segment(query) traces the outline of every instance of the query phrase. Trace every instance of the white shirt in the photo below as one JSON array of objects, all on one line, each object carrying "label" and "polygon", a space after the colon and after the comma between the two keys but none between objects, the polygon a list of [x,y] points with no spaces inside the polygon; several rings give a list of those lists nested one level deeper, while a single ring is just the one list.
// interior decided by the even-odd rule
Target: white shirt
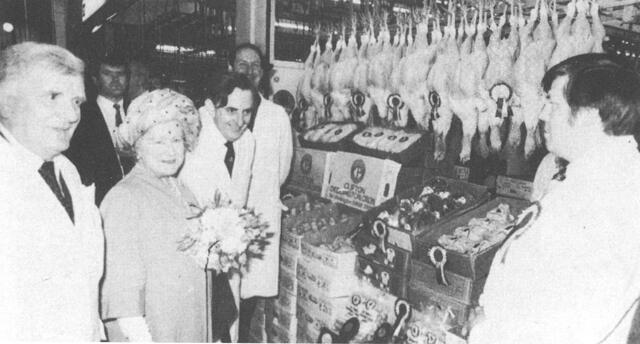
[{"label": "white shirt", "polygon": [[96,101],[100,109],[105,121],[115,147],[117,141],[116,138],[116,132],[117,128],[116,123],[116,111],[113,104],[118,104],[120,107],[120,111],[123,122],[125,118],[125,111],[122,99],[116,103],[98,94]]},{"label": "white shirt", "polygon": [[637,213],[640,208],[640,157],[633,137],[618,137],[568,164],[566,179],[554,187],[541,199],[539,216],[509,238],[495,256],[480,302],[487,318],[472,328],[469,344],[488,343],[598,343],[613,331],[604,343],[625,343],[635,311],[634,301],[640,296],[640,237]]}]

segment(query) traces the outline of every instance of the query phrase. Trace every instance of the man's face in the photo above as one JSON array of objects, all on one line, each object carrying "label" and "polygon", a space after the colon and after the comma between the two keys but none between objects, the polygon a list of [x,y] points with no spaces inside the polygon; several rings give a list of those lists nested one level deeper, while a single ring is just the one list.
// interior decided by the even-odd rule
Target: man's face
[{"label": "man's face", "polygon": [[101,64],[99,69],[97,78],[94,78],[99,94],[113,101],[118,101],[122,99],[128,84],[126,66],[114,66]]},{"label": "man's face", "polygon": [[65,75],[42,68],[38,68],[29,72],[16,82],[16,86],[11,94],[16,98],[10,101],[12,104],[5,125],[16,139],[29,150],[45,160],[50,160],[68,148],[72,136],[80,119],[80,105],[85,99],[85,94],[83,78],[79,75]]},{"label": "man's face", "polygon": [[224,107],[216,108],[215,112],[214,121],[219,130],[227,141],[234,141],[240,138],[243,133],[246,129],[251,117],[253,108],[253,96],[251,90],[242,90],[236,87],[228,97],[227,105]]},{"label": "man's face", "polygon": [[252,49],[247,48],[241,50],[236,53],[233,69],[236,72],[246,75],[253,85],[257,88],[263,75],[263,70],[261,64],[260,56]]},{"label": "man's face", "polygon": [[568,159],[569,155],[568,153],[574,140],[574,133],[575,129],[572,120],[571,109],[564,95],[564,90],[568,80],[568,76],[561,76],[554,80],[548,93],[546,103],[539,118],[545,122],[544,129],[544,133],[547,149],[551,152],[563,158]]}]

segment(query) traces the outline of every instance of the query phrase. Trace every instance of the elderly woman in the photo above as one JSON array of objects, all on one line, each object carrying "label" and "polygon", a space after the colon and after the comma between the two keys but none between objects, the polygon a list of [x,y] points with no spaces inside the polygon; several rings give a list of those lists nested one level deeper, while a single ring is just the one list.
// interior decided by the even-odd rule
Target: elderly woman
[{"label": "elderly woman", "polygon": [[102,316],[104,320],[116,319],[107,324],[109,340],[189,342],[203,342],[208,340],[207,278],[205,270],[198,267],[191,258],[178,251],[178,242],[186,232],[188,227],[187,218],[192,215],[192,205],[196,204],[194,197],[175,177],[183,164],[186,150],[193,150],[200,127],[198,112],[189,98],[170,90],[165,89],[143,93],[130,104],[126,121],[119,128],[119,134],[123,143],[135,152],[137,159],[134,169],[107,194],[101,206],[106,240],[106,254],[105,277],[102,292]]}]

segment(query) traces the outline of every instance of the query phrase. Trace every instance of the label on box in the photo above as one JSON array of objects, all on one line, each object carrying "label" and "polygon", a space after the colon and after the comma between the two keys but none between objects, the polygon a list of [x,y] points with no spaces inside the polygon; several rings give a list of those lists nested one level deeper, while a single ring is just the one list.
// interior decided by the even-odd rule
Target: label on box
[{"label": "label on box", "polygon": [[345,271],[327,269],[320,265],[306,259],[301,259],[298,265],[297,274],[298,283],[307,287],[315,290],[329,297],[347,296],[352,292],[351,287],[355,282],[354,272],[352,267]]},{"label": "label on box", "polygon": [[399,163],[391,160],[374,158],[352,153],[338,152],[331,159],[328,178],[324,188],[324,197],[353,208],[365,211],[372,208],[393,197],[395,190],[397,177],[401,167]]},{"label": "label on box", "polygon": [[454,172],[456,179],[460,180],[467,181],[469,180],[470,170],[470,169],[471,168],[462,166],[454,165]]},{"label": "label on box", "polygon": [[296,147],[294,154],[294,160],[288,186],[292,190],[309,193],[317,196],[321,195],[325,177],[331,158],[334,153],[306,148]]},{"label": "label on box", "polygon": [[348,252],[333,252],[327,249],[315,246],[303,241],[301,250],[303,256],[320,263],[335,270],[342,270],[347,269],[352,272],[355,265],[356,255],[356,251]]},{"label": "label on box", "polygon": [[503,176],[498,176],[496,182],[496,193],[500,195],[513,197],[526,200],[530,199],[533,189],[533,183],[529,181],[522,180]]},{"label": "label on box", "polygon": [[345,305],[348,300],[348,297],[333,298],[327,298],[322,296],[310,289],[306,288],[303,286],[298,286],[298,305],[302,305],[308,313],[312,315],[317,314],[319,319],[323,319],[327,322],[338,320],[340,312],[344,313]]}]

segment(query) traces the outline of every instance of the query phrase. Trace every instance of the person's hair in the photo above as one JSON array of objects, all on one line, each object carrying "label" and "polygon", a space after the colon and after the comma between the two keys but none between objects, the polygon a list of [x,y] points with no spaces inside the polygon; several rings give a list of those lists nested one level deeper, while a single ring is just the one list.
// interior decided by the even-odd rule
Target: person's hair
[{"label": "person's hair", "polygon": [[571,114],[574,118],[580,108],[593,108],[598,110],[606,134],[615,136],[640,134],[640,79],[637,74],[622,61],[604,54],[586,54],[576,56],[559,63],[548,70],[542,81],[542,88],[548,93],[554,80],[560,77],[567,76],[568,80],[563,91],[566,100],[571,109]]},{"label": "person's hair", "polygon": [[234,72],[228,72],[223,74],[212,89],[210,94],[208,96],[212,101],[216,107],[226,107],[228,100],[228,96],[237,88],[241,90],[247,90],[251,91],[253,100],[253,108],[256,109],[260,101],[258,93],[249,79],[245,75]]},{"label": "person's hair", "polygon": [[84,62],[64,48],[55,45],[31,42],[26,42],[10,46],[0,52],[0,90],[5,87],[11,82],[21,78],[30,70],[40,67],[44,70],[65,75],[83,76],[84,70]]},{"label": "person's hair", "polygon": [[260,60],[260,64],[263,71],[263,75],[259,83],[258,87],[258,91],[262,93],[264,97],[269,97],[273,93],[270,83],[270,79],[271,71],[273,67],[268,61],[266,57],[262,52],[260,48],[256,45],[251,43],[246,42],[236,46],[232,52],[228,57],[228,59],[230,66],[234,66],[237,55],[240,51],[245,50],[252,50],[259,56]]},{"label": "person's hair", "polygon": [[115,52],[98,56],[90,65],[90,70],[91,76],[96,77],[99,75],[100,67],[103,65],[114,67],[124,67],[128,76],[129,72],[129,65],[128,61],[123,54]]}]

